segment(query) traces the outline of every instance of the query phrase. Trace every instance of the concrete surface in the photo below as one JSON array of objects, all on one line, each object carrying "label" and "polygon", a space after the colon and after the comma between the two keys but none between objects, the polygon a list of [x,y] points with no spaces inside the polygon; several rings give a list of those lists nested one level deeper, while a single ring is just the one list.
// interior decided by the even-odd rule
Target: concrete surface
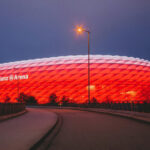
[{"label": "concrete surface", "polygon": [[[133,111],[117,110],[110,109],[96,108],[88,108],[72,107],[66,107],[67,109],[80,110],[93,112],[97,112],[113,115],[123,117],[132,119],[138,121],[145,123],[150,124],[150,113],[138,112]],[[66,108],[64,107],[63,107],[64,109]]]},{"label": "concrete surface", "polygon": [[105,113],[106,112],[112,114],[114,114],[122,116],[126,116],[132,119],[132,118],[138,120],[140,120],[146,123],[146,122],[150,124],[150,113],[139,112],[129,111],[118,110],[106,109],[92,109],[91,107],[91,111],[92,110],[103,112]]},{"label": "concrete surface", "polygon": [[21,115],[22,115],[28,111],[26,109],[24,110],[23,111],[11,114],[0,116],[0,122],[3,121],[16,117],[20,116]]},{"label": "concrete surface", "polygon": [[150,124],[150,113],[139,112],[129,111],[119,110],[105,109],[92,108],[88,108],[87,110],[99,112],[109,114],[120,116],[125,117],[139,121],[144,122]]},{"label": "concrete surface", "polygon": [[49,150],[148,150],[150,149],[150,145],[149,141],[150,137],[150,125],[139,122],[137,122],[133,120],[120,117],[118,117],[101,113],[93,113],[85,111],[74,110],[64,109],[49,109],[49,111],[51,111],[59,113],[63,118],[63,124],[61,130],[52,142],[50,148],[49,146]]},{"label": "concrete surface", "polygon": [[36,108],[37,109],[31,108],[27,108],[28,112],[18,117],[4,121],[5,122],[0,122],[0,149],[3,150],[29,150],[31,146],[32,146],[37,142],[53,127],[57,120],[57,116],[56,114],[52,112],[48,112],[48,111],[44,109],[40,109]]}]

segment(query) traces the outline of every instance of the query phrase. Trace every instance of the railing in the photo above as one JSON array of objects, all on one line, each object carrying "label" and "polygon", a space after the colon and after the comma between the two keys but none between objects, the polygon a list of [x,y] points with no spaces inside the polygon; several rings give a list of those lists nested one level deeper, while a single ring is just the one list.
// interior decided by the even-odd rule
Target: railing
[{"label": "railing", "polygon": [[103,103],[95,105],[95,107],[104,108],[109,109],[124,110],[130,111],[145,112],[150,112],[150,103],[142,103],[144,104],[136,103],[137,104],[133,103]]},{"label": "railing", "polygon": [[5,115],[16,113],[21,111],[25,110],[25,104],[23,103],[0,103],[0,116]]},{"label": "railing", "polygon": [[98,103],[82,104],[72,104],[68,103],[67,105],[61,105],[63,106],[78,107],[82,107],[87,108],[85,107],[98,108],[112,109],[119,110],[125,110],[130,111],[145,112],[150,113],[150,103],[143,102],[145,103]]}]

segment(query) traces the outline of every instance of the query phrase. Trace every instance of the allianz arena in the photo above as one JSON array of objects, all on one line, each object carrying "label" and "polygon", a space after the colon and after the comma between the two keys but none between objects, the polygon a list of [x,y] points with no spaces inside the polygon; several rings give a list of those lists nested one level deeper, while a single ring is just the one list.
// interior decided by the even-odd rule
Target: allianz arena
[{"label": "allianz arena", "polygon": [[[70,102],[79,103],[86,103],[88,98],[88,72],[87,55],[78,55],[74,56],[65,56],[46,58],[29,60],[12,62],[0,64],[0,102],[3,102],[8,95],[11,99],[11,102],[15,102],[17,97],[17,93],[24,93],[30,95],[35,96],[39,103],[47,103],[49,97],[51,93],[55,93],[58,97],[58,101],[64,96],[69,98]],[[150,61],[145,60],[137,58],[121,56],[99,55],[90,55],[90,79],[91,100],[94,96],[99,102],[109,101],[118,102],[127,102],[149,100],[150,96]]]}]

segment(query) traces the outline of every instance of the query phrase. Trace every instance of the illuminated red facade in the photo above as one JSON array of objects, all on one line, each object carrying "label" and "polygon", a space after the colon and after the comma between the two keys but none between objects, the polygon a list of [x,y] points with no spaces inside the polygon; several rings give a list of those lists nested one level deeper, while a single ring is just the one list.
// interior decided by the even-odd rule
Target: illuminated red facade
[{"label": "illuminated red facade", "polygon": [[[58,97],[58,101],[64,96],[68,97],[71,102],[79,103],[83,103],[87,101],[88,97],[88,93],[87,88],[88,80],[87,57],[86,55],[82,56],[76,56],[54,57],[22,61],[0,64],[0,102],[3,102],[6,97],[9,96],[12,102],[15,102],[17,97],[17,92],[35,96],[38,100],[39,103],[44,103],[48,102],[48,98],[51,93],[55,93]],[[132,101],[136,102],[137,101],[149,100],[150,96],[150,62],[145,60],[136,58],[119,56],[97,55],[91,55],[90,65],[91,71],[90,75],[91,79],[90,87],[91,91],[91,100],[94,96],[99,102],[108,101],[122,102],[126,101],[130,102]]]}]

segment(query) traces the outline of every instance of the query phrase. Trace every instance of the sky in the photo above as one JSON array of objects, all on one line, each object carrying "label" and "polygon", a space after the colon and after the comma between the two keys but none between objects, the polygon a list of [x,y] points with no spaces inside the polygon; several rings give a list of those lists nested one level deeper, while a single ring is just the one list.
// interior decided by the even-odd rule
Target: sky
[{"label": "sky", "polygon": [[87,34],[77,35],[74,30],[77,25],[81,25],[90,30],[91,31],[90,40],[90,44],[91,54],[114,55],[137,57],[150,60],[150,0],[0,0],[0,63],[14,61],[31,59],[49,57],[72,55],[83,55],[87,54],[88,43],[87,40]]}]

